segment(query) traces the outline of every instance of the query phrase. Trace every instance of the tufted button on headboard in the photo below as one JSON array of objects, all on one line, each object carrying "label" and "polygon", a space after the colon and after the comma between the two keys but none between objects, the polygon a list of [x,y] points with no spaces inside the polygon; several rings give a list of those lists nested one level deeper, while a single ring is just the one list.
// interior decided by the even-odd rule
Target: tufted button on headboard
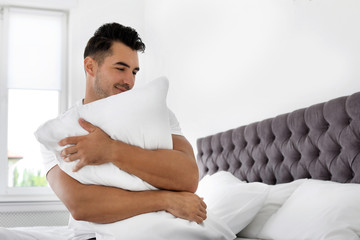
[{"label": "tufted button on headboard", "polygon": [[198,152],[197,159],[201,178],[207,174],[212,174],[221,170],[229,171],[242,180],[250,182],[263,182],[269,184],[283,183],[303,178],[310,178],[335,181],[343,183],[347,182],[360,183],[360,92],[349,96],[337,98],[324,103],[319,104],[261,121],[202,138],[197,140],[197,148]]}]

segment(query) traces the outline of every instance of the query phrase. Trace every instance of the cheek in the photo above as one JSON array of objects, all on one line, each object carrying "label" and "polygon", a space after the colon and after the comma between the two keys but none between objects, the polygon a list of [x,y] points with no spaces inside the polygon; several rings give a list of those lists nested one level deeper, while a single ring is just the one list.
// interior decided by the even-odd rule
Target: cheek
[{"label": "cheek", "polygon": [[109,81],[114,82],[121,78],[123,76],[123,72],[122,72],[118,70],[112,70],[114,71],[110,71],[107,73],[107,77]]},{"label": "cheek", "polygon": [[106,72],[108,73],[103,74],[103,81],[105,85],[113,85],[117,78],[116,73],[115,74],[112,70],[111,72]]}]

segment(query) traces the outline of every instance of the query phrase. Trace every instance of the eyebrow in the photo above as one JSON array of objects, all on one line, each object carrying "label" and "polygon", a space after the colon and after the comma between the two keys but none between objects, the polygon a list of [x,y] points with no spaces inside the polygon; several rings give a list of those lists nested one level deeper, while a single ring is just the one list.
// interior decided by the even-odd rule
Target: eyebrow
[{"label": "eyebrow", "polygon": [[[124,66],[128,68],[129,68],[131,67],[127,64],[123,62],[118,62],[113,65],[120,65]],[[141,68],[137,67],[133,69],[139,71],[140,69]]]}]

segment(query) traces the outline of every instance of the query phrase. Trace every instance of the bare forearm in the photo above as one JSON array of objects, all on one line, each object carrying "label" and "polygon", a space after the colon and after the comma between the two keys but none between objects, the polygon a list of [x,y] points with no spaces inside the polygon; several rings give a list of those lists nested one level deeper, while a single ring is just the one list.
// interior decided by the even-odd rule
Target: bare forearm
[{"label": "bare forearm", "polygon": [[[77,209],[72,214],[75,219],[88,221],[98,223],[110,223],[125,219],[142,214],[152,212],[164,210],[166,209],[165,201],[164,203],[161,196],[156,196],[164,193],[161,191],[154,191],[132,192],[120,189],[92,185],[94,186],[89,186],[88,191],[92,192],[91,196],[83,195],[77,200],[83,208],[84,209]],[[95,192],[100,193],[94,195]],[[97,203],[102,202],[102,205]]]},{"label": "bare forearm", "polygon": [[155,191],[133,192],[111,187],[92,185],[84,185],[75,180],[62,171],[57,165],[48,174],[47,178],[52,188],[57,195],[63,202],[70,212],[74,219],[100,223],[109,223],[121,220],[145,213],[163,210],[167,210],[169,206],[163,191]]},{"label": "bare forearm", "polygon": [[161,149],[157,150],[147,150],[119,142],[115,142],[113,148],[112,155],[113,163],[123,170],[133,174],[153,185],[161,189],[195,192],[197,187],[198,179],[198,169],[191,149],[185,151]]},{"label": "bare forearm", "polygon": [[71,145],[64,149],[61,153],[65,160],[71,162],[71,161],[80,160],[74,167],[74,172],[87,165],[97,165],[111,162],[123,170],[133,174],[153,185],[161,189],[181,191],[196,192],[198,181],[198,170],[192,147],[184,136],[176,135],[172,135],[173,145],[173,149],[146,150],[135,146],[132,146],[123,142],[111,139],[108,135],[99,128],[92,126],[93,130],[88,130],[90,133],[84,136],[70,137],[64,139],[59,142],[60,146]]},{"label": "bare forearm", "polygon": [[[194,194],[186,192],[175,192],[163,190],[153,191],[131,192],[115,188],[109,188],[93,185],[88,188],[82,198],[76,200],[81,203],[82,209],[78,210],[80,213],[75,212],[75,219],[80,220],[89,221],[97,223],[111,223],[146,213],[161,211],[166,211],[174,215],[174,216],[199,223],[206,219],[206,205],[201,198]],[[99,193],[95,195],[94,193]]]}]

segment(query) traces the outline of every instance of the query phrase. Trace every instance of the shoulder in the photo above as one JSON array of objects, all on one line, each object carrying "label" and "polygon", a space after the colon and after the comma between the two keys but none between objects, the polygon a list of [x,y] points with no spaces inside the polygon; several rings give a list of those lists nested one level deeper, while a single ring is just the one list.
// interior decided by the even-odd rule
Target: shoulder
[{"label": "shoulder", "polygon": [[177,135],[183,135],[180,125],[180,124],[173,111],[168,108],[169,119],[170,125],[171,133]]}]

